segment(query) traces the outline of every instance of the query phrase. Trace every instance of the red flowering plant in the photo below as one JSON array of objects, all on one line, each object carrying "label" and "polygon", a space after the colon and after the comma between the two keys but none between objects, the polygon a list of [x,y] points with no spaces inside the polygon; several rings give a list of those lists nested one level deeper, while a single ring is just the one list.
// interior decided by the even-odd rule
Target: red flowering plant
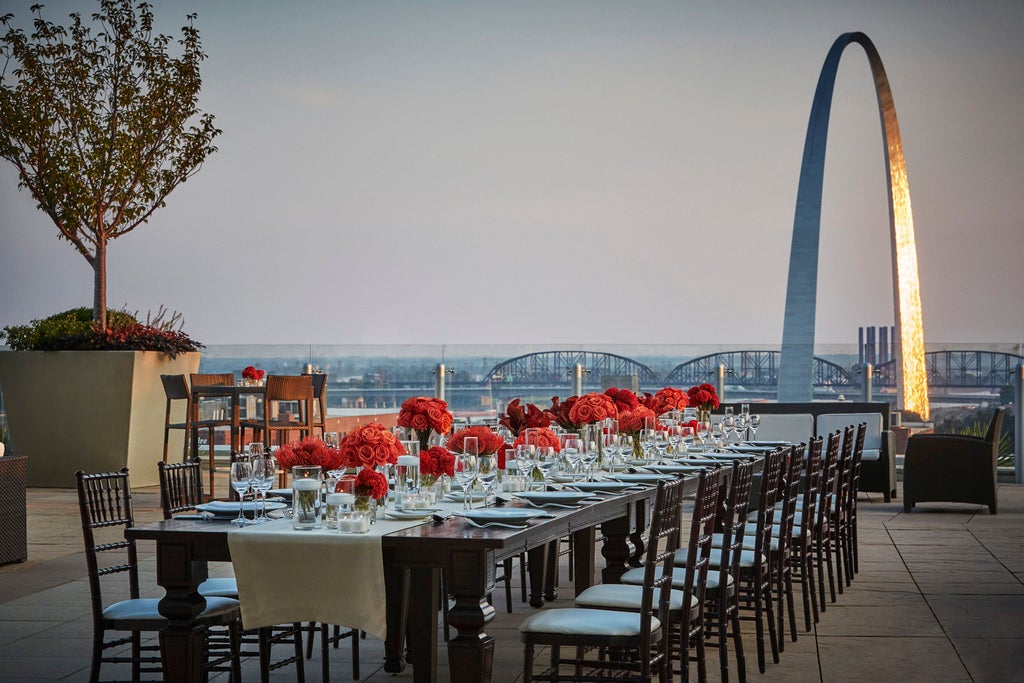
[{"label": "red flowering plant", "polygon": [[420,453],[420,482],[422,486],[432,486],[440,476],[445,475],[449,477],[454,477],[455,465],[455,456],[445,448],[438,446],[434,446]]},{"label": "red flowering plant", "polygon": [[645,428],[649,420],[653,420],[657,425],[657,416],[655,412],[646,406],[638,405],[636,408],[619,413],[618,420],[620,433],[631,435],[635,438],[639,436],[641,430]]},{"label": "red flowering plant", "polygon": [[587,424],[597,423],[609,418],[615,419],[618,415],[618,411],[612,398],[603,393],[589,393],[580,397],[574,404],[569,412],[569,419],[578,427]]},{"label": "red flowering plant", "polygon": [[398,426],[415,431],[421,447],[421,452],[427,450],[431,430],[440,434],[446,434],[452,429],[453,417],[448,408],[447,402],[441,399],[432,397],[412,397],[403,402],[397,421]]},{"label": "red flowering plant", "polygon": [[331,448],[322,439],[308,435],[300,441],[292,442],[281,446],[276,452],[276,458],[280,467],[286,471],[291,471],[294,466],[320,466],[323,472],[350,467],[348,457],[338,448]]},{"label": "red flowering plant", "polygon": [[265,376],[265,371],[261,369],[258,369],[251,365],[244,368],[241,373],[242,379],[261,381]]},{"label": "red flowering plant", "polygon": [[579,426],[575,424],[570,417],[570,411],[577,401],[579,397],[575,396],[570,396],[562,403],[557,395],[551,398],[551,405],[547,411],[551,416],[553,421],[564,429],[571,430],[577,430]]},{"label": "red flowering plant", "polygon": [[471,426],[460,430],[452,434],[444,444],[450,451],[459,453],[464,452],[464,441],[466,437],[476,437],[478,441],[478,454],[482,455],[503,452],[505,445],[504,439],[486,426]]},{"label": "red flowering plant", "polygon": [[716,391],[713,385],[706,383],[691,387],[687,393],[690,406],[696,406],[701,413],[708,413],[719,406],[719,399]]},{"label": "red flowering plant", "polygon": [[517,398],[509,402],[505,414],[500,418],[499,423],[509,429],[513,436],[518,436],[522,430],[528,428],[549,427],[553,419],[550,413],[541,409],[534,404],[526,404],[525,408],[521,403],[521,399]]},{"label": "red flowering plant", "polygon": [[635,409],[639,404],[639,399],[635,393],[627,389],[620,389],[615,387],[611,387],[604,392],[614,403],[619,414],[624,411]]},{"label": "red flowering plant", "polygon": [[371,469],[378,465],[389,464],[395,464],[398,457],[406,452],[399,439],[380,423],[371,423],[359,427],[349,433],[342,439],[339,449],[349,467],[362,467]]},{"label": "red flowering plant", "polygon": [[[561,442],[557,434],[548,428],[537,428],[531,432],[531,445],[539,447],[552,447],[556,453],[561,451]],[[526,444],[526,429],[513,441],[513,446],[522,446]]]},{"label": "red flowering plant", "polygon": [[354,489],[354,493],[357,497],[361,496],[365,496],[379,501],[387,496],[389,488],[387,478],[381,473],[369,468],[363,468],[358,473],[355,480]]},{"label": "red flowering plant", "polygon": [[690,405],[689,397],[687,393],[680,389],[672,387],[664,387],[655,394],[654,399],[656,407],[651,408],[659,415],[675,410],[682,410]]}]

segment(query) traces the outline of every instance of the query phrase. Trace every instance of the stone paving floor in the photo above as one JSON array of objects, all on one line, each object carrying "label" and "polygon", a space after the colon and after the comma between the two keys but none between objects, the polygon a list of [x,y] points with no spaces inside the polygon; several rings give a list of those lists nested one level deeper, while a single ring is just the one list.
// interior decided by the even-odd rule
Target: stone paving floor
[{"label": "stone paving floor", "polygon": [[[1005,483],[999,489],[1000,513],[992,517],[980,506],[953,504],[920,504],[912,514],[903,514],[900,500],[887,504],[876,497],[862,496],[860,507],[860,573],[835,603],[831,603],[811,633],[803,632],[800,597],[797,593],[798,641],[787,641],[779,663],[769,663],[763,676],[757,672],[753,631],[743,631],[750,681],[1024,681],[1024,487]],[[88,681],[92,629],[86,571],[74,490],[33,489],[29,490],[29,561],[0,567],[0,681]],[[496,594],[497,615],[488,630],[496,639],[494,680],[499,683],[521,680],[522,650],[517,631],[518,623],[533,610],[518,600],[518,583],[514,581],[513,614],[505,613],[504,595]],[[411,670],[395,677],[382,671],[383,646],[381,642],[369,637],[361,642],[362,681],[411,681]],[[138,489],[133,495],[138,523],[158,519],[158,496],[154,489]],[[350,645],[346,641],[330,657],[332,680],[351,680]],[[157,597],[153,548],[140,545],[144,594]],[[321,681],[319,646],[307,665],[306,680]],[[259,680],[257,663],[248,659],[243,666],[245,680]],[[708,680],[720,681],[716,651],[711,650]],[[273,674],[273,681],[295,681],[293,668]],[[571,605],[571,590],[563,589],[556,606]],[[438,680],[447,680],[449,674],[442,654]],[[230,574],[230,566],[212,566],[211,575]],[[125,672],[105,669],[105,675],[127,678]]]}]

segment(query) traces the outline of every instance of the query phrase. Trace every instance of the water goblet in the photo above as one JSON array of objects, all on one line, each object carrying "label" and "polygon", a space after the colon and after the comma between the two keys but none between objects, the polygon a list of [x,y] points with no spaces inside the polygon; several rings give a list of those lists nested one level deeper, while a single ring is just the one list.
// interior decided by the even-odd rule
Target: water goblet
[{"label": "water goblet", "polygon": [[569,433],[562,436],[562,455],[568,465],[572,480],[576,481],[576,475],[581,459],[581,449],[582,445],[578,435]]},{"label": "water goblet", "polygon": [[726,433],[724,425],[722,422],[716,422],[711,425],[710,435],[713,445],[713,449],[720,452],[724,444]]},{"label": "water goblet", "polygon": [[643,428],[640,434],[641,446],[643,453],[645,463],[649,463],[654,462],[657,458],[656,435],[658,430],[649,428]]},{"label": "water goblet", "polygon": [[750,424],[750,428],[752,435],[751,441],[756,439],[757,430],[760,426],[761,420],[761,416],[758,414],[751,414],[749,417]]},{"label": "water goblet", "polygon": [[455,473],[455,479],[463,487],[463,509],[470,509],[469,498],[471,487],[476,478],[477,468],[477,458],[476,454],[470,454],[466,452],[456,454]]},{"label": "water goblet", "polygon": [[731,408],[727,408],[728,412],[725,414],[721,423],[722,427],[723,441],[728,444],[732,439],[731,435],[736,433],[736,424],[735,417],[731,412]]},{"label": "water goblet", "polygon": [[744,441],[748,438],[749,417],[749,413],[743,413],[741,412],[735,416],[736,424],[736,439],[737,443]]},{"label": "water goblet", "polygon": [[534,461],[534,466],[541,472],[543,481],[546,484],[550,472],[556,463],[558,457],[553,446],[538,446],[535,452]]},{"label": "water goblet", "polygon": [[230,482],[232,489],[239,495],[239,512],[238,517],[234,520],[234,524],[241,526],[247,525],[247,521],[243,515],[245,493],[249,490],[253,475],[252,470],[252,466],[248,460],[237,460],[231,464],[230,475]]},{"label": "water goblet", "polygon": [[272,454],[267,453],[254,459],[252,464],[254,488],[262,500],[261,514],[256,521],[261,522],[271,521],[266,510],[266,500],[268,491],[273,487],[277,474],[278,463]]},{"label": "water goblet", "polygon": [[491,454],[482,454],[477,457],[477,480],[484,489],[484,508],[488,507],[490,492],[497,480],[498,469],[497,454],[489,453]]}]

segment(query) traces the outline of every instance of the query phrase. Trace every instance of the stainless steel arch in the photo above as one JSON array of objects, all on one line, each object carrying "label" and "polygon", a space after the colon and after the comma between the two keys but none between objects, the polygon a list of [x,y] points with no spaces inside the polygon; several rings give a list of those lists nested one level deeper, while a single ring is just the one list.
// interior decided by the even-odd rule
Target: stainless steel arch
[{"label": "stainless steel arch", "polygon": [[900,332],[897,336],[897,405],[901,409],[914,411],[926,418],[929,411],[916,251],[908,179],[894,103],[883,64],[873,42],[862,32],[850,32],[838,37],[828,53],[819,76],[807,129],[798,190],[790,255],[778,397],[779,401],[808,401],[811,396],[821,205],[826,145],[833,90],[840,59],[846,47],[852,43],[860,44],[866,52],[873,75],[883,135],[890,217],[893,287],[896,324]]}]

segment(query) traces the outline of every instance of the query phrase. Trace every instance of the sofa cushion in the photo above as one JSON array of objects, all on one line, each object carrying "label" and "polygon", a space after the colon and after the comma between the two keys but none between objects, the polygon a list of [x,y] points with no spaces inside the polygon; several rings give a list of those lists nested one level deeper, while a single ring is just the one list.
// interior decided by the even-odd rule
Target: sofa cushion
[{"label": "sofa cushion", "polygon": [[793,414],[760,414],[761,424],[754,437],[758,441],[786,441],[792,443],[806,443],[813,434],[813,416],[808,413],[795,413]]},{"label": "sofa cushion", "polygon": [[863,461],[873,459],[868,457],[868,450],[873,450],[876,454],[875,460],[878,460],[877,453],[882,447],[882,414],[875,412],[869,413],[832,413],[819,415],[817,419],[817,430],[816,435],[821,436],[843,429],[850,425],[857,425],[863,422],[867,424],[867,430],[865,434],[864,453]]}]

